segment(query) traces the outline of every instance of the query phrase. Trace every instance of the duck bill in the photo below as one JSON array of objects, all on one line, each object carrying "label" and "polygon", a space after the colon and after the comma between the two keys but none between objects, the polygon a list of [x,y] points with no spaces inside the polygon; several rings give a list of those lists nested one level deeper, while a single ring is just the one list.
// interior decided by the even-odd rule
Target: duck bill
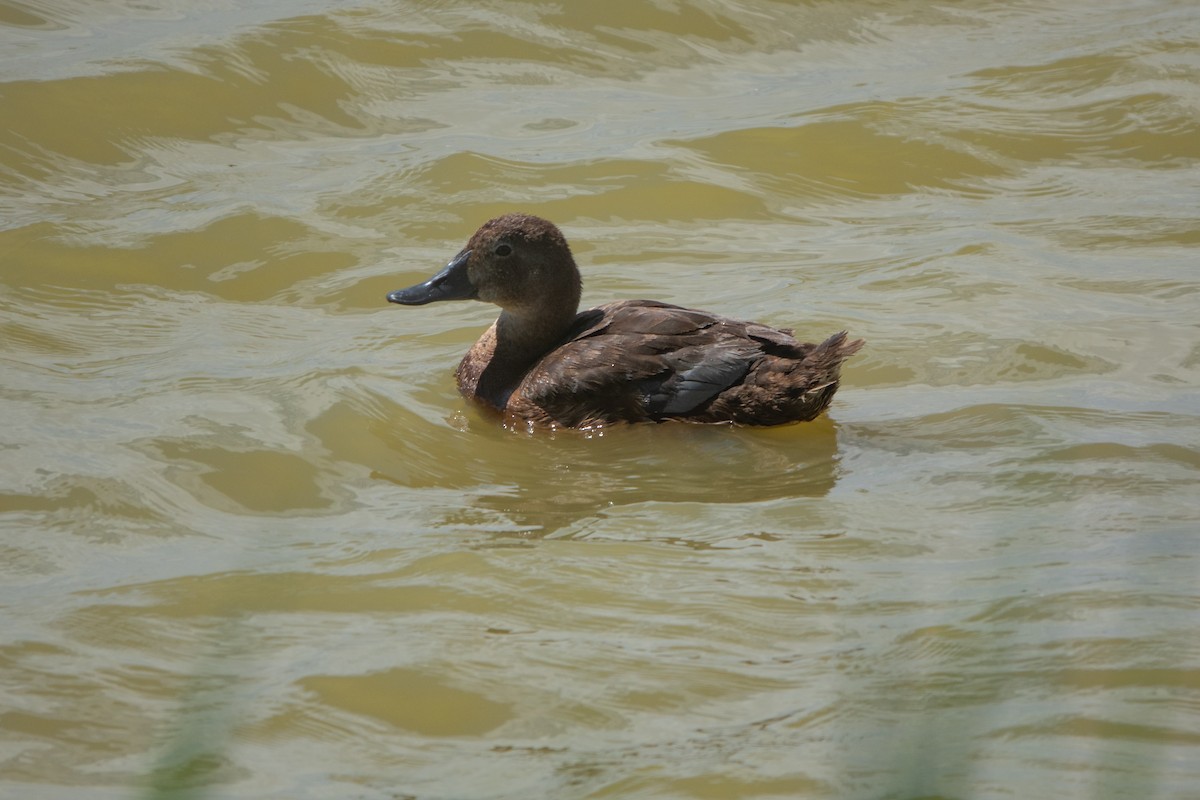
[{"label": "duck bill", "polygon": [[411,287],[391,292],[386,296],[389,302],[405,305],[421,305],[437,301],[454,300],[477,299],[477,289],[470,281],[467,265],[471,250],[464,250],[448,263],[444,269],[425,282]]}]

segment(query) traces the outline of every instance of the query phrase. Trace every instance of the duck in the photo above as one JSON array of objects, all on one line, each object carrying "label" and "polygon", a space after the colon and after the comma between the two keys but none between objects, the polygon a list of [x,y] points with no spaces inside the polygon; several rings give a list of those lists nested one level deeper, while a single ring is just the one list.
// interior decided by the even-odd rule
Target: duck
[{"label": "duck", "polygon": [[677,421],[752,426],[773,426],[813,420],[827,409],[839,385],[841,364],[865,344],[841,331],[816,344],[799,342],[791,331],[653,300],[619,300],[579,312],[582,278],[564,235],[554,223],[528,213],[508,213],[485,222],[445,267],[423,283],[388,293],[387,301],[408,307],[453,300],[477,300],[500,306],[500,315],[467,352],[454,373],[463,396],[502,414],[505,419],[535,428],[593,429],[616,424]]}]

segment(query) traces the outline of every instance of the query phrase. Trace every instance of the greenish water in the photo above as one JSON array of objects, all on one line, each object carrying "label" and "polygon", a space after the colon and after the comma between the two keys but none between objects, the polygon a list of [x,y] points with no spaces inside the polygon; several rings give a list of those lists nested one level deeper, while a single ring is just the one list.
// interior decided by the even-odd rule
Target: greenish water
[{"label": "greenish water", "polygon": [[[23,798],[1140,798],[1194,797],[1200,784],[1200,260],[1200,14],[1191,3],[485,3],[60,4],[0,3],[0,644],[0,795]],[[811,341],[843,328],[867,340],[825,419],[764,432],[669,425],[528,437],[505,430],[457,396],[451,370],[493,316],[483,304],[389,308],[383,295],[433,273],[486,218],[511,209],[547,216],[563,228],[585,273],[584,304],[646,296],[792,328]]]}]

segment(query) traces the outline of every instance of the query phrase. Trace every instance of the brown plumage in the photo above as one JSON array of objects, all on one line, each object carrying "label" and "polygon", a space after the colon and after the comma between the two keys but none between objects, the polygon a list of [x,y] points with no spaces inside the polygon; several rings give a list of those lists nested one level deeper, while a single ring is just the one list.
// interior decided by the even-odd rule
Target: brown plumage
[{"label": "brown plumage", "polygon": [[814,419],[828,406],[838,386],[841,363],[864,345],[841,331],[820,344],[800,343],[788,331],[649,300],[621,300],[578,313],[580,275],[565,238],[553,223],[527,214],[509,214],[487,221],[445,268],[425,283],[388,294],[389,301],[409,306],[441,300],[478,299],[501,306],[501,315],[464,357],[456,372],[459,389],[466,396],[536,426],[579,428],[623,422],[679,420],[694,422],[773,425]]}]

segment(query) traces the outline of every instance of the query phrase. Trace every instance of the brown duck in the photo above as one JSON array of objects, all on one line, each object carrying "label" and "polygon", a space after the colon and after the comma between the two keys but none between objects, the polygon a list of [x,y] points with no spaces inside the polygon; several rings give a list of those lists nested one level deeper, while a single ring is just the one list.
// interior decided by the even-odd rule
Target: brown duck
[{"label": "brown duck", "polygon": [[672,420],[764,426],[812,420],[828,406],[837,388],[841,363],[861,348],[863,340],[848,341],[843,330],[819,344],[801,343],[785,330],[649,300],[621,300],[578,313],[581,277],[563,234],[550,221],[515,212],[487,221],[443,270],[422,284],[388,294],[389,302],[415,306],[442,300],[474,299],[494,303],[502,309],[499,317],[467,353],[455,371],[461,394],[535,426],[581,428],[616,423]]}]

